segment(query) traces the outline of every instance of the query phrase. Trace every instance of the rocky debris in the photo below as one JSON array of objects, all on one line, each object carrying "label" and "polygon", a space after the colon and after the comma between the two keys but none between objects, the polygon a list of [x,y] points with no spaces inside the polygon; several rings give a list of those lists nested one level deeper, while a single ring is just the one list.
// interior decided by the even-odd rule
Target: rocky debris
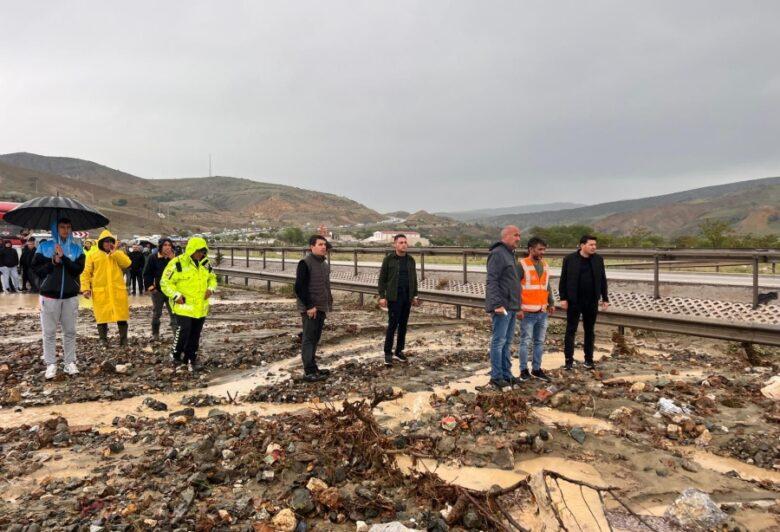
[{"label": "rocky debris", "polygon": [[186,396],[181,399],[180,404],[184,406],[197,407],[203,407],[218,406],[226,404],[230,401],[223,397],[219,397],[209,394],[197,394],[195,395]]},{"label": "rocky debris", "polygon": [[569,433],[571,437],[579,443],[582,444],[584,443],[586,436],[585,431],[580,427],[573,427]]},{"label": "rocky debris", "polygon": [[780,375],[775,375],[765,383],[764,387],[761,388],[761,394],[766,397],[775,401],[780,401]]},{"label": "rocky debris", "polygon": [[167,404],[157,400],[152,397],[146,397],[143,402],[143,404],[153,410],[158,411],[167,411],[168,407]]},{"label": "rocky debris", "polygon": [[667,508],[665,515],[674,523],[686,530],[699,530],[703,531],[715,529],[729,518],[706,493],[689,487]]}]

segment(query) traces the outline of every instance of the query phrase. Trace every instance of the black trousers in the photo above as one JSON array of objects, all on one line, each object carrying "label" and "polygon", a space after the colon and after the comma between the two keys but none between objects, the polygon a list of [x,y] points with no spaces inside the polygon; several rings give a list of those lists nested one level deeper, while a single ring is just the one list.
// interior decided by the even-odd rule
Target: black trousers
[{"label": "black trousers", "polygon": [[38,279],[36,275],[30,267],[22,267],[22,289],[26,289],[28,282],[30,286],[30,290],[37,292],[39,289],[39,284]]},{"label": "black trousers", "polygon": [[137,287],[137,293],[142,294],[144,290],[143,283],[143,278],[142,271],[137,272],[133,271],[130,271],[130,286],[132,289],[132,293],[135,294],[136,292],[136,285]]},{"label": "black trousers", "polygon": [[206,317],[198,318],[187,317],[178,315],[176,319],[177,328],[174,337],[174,342],[172,348],[172,354],[175,361],[180,361],[194,363],[196,362],[199,345],[200,336],[205,322]]},{"label": "black trousers", "polygon": [[153,304],[152,321],[152,330],[153,334],[159,334],[163,306],[167,311],[170,322],[171,331],[175,334],[176,328],[176,317],[172,312],[168,298],[163,293],[156,289],[151,294]]},{"label": "black trousers", "polygon": [[385,338],[384,351],[386,359],[392,358],[393,346],[394,339],[397,332],[396,354],[403,352],[405,345],[405,339],[411,307],[411,300],[405,292],[399,290],[397,301],[388,301],[388,324]]},{"label": "black trousers", "polygon": [[567,363],[572,362],[574,357],[574,346],[575,338],[580,318],[582,318],[584,333],[584,356],[585,362],[592,362],[593,358],[595,339],[595,327],[598,311],[598,302],[581,302],[583,303],[569,304],[567,311],[567,324],[565,336],[564,349],[565,359]]},{"label": "black trousers", "polygon": [[302,313],[302,325],[303,329],[302,340],[302,360],[305,374],[312,374],[317,373],[318,369],[316,361],[316,352],[317,346],[320,340],[326,316],[325,312],[317,311],[316,318],[310,318],[306,313]]}]

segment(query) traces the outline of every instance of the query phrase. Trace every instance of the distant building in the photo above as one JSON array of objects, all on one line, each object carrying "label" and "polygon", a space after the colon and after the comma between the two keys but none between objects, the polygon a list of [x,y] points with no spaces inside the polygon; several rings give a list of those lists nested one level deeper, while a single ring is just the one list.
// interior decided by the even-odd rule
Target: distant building
[{"label": "distant building", "polygon": [[370,243],[388,244],[393,242],[395,235],[400,234],[404,234],[407,238],[409,245],[413,246],[419,243],[422,246],[426,246],[430,245],[429,239],[421,237],[418,231],[398,230],[393,231],[375,231],[372,236],[364,240],[363,242]]}]

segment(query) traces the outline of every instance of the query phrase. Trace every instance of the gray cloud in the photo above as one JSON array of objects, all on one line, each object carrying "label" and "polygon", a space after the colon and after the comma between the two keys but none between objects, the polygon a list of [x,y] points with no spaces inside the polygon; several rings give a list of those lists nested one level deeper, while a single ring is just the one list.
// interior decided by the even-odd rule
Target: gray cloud
[{"label": "gray cloud", "polygon": [[146,177],[204,176],[211,152],[217,173],[284,183],[346,195],[378,209],[436,210],[557,201],[595,202],[660,193],[780,173],[777,139],[780,135],[780,71],[778,64],[780,3],[772,2],[505,2],[435,1],[329,2],[35,2],[6,2],[0,24],[0,150],[83,157]]}]

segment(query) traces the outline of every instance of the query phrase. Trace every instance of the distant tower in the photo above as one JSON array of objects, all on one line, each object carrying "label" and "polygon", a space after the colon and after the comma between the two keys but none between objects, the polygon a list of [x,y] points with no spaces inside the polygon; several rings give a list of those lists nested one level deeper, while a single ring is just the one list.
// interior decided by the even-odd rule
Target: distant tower
[{"label": "distant tower", "polygon": [[212,177],[212,156],[213,155],[209,154],[209,177]]}]

